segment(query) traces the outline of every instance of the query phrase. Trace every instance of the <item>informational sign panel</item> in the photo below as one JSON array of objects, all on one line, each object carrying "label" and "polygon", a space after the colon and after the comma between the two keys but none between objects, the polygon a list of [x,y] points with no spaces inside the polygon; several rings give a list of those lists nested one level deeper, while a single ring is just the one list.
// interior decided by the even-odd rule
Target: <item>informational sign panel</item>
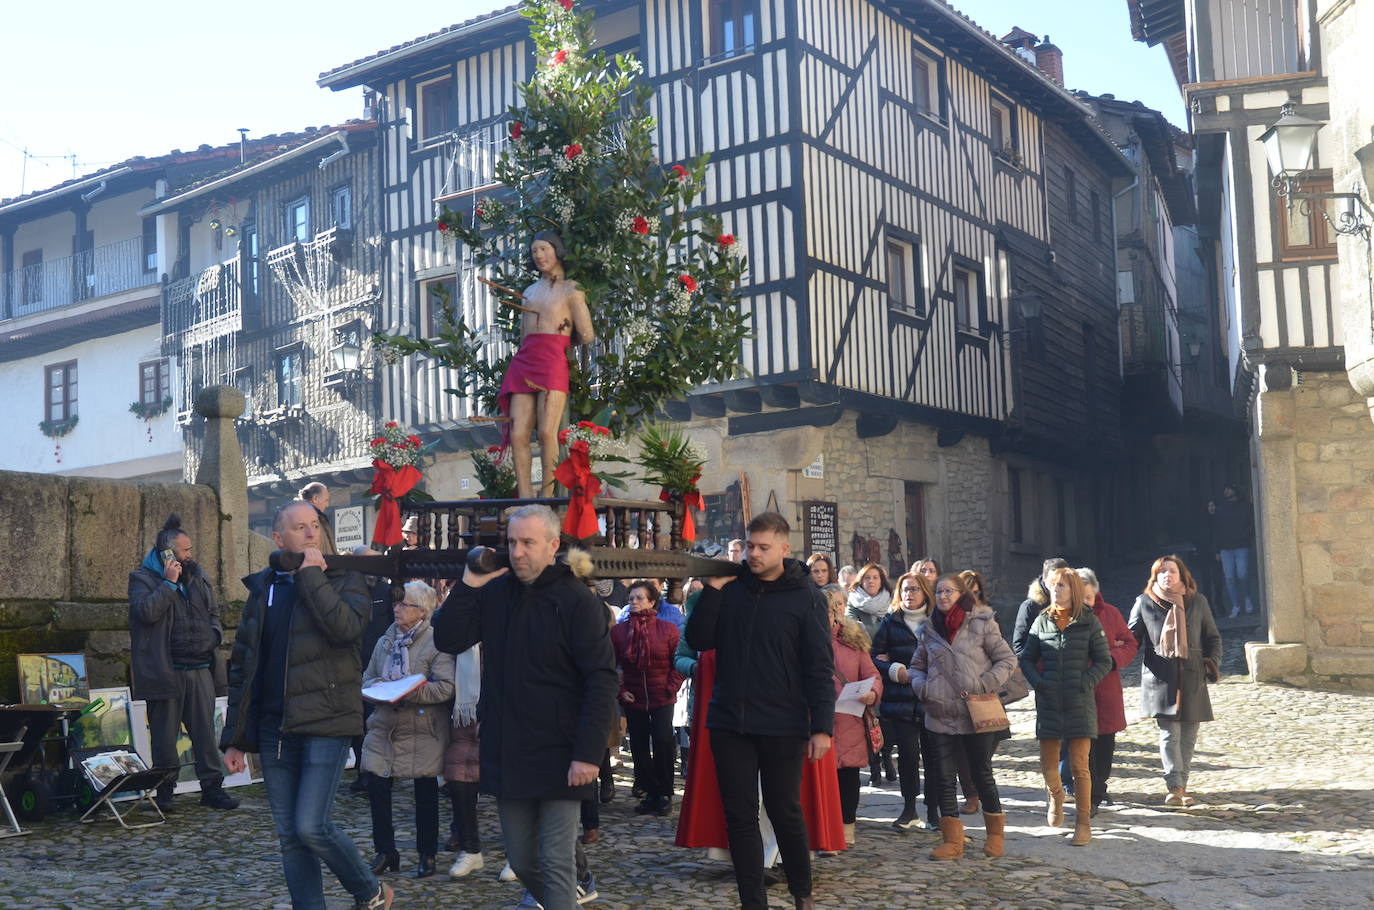
[{"label": "informational sign panel", "polygon": [[814,462],[803,470],[803,477],[809,479],[823,479],[825,475],[824,470],[824,456],[822,454],[817,456]]},{"label": "informational sign panel", "polygon": [[365,524],[364,507],[360,506],[344,507],[334,509],[333,514],[336,548],[340,554],[350,553],[356,546],[364,546],[368,544]]},{"label": "informational sign panel", "polygon": [[836,502],[816,501],[804,501],[803,506],[805,556],[817,553],[825,553],[835,558],[838,552],[838,506]]}]

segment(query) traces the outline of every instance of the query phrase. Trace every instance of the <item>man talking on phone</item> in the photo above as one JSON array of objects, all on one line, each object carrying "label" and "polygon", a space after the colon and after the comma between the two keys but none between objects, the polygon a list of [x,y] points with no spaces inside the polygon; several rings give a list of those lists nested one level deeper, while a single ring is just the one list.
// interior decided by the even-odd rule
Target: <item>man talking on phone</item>
[{"label": "man talking on phone", "polygon": [[[154,767],[172,767],[180,763],[176,742],[183,723],[191,738],[201,790],[201,804],[218,809],[235,809],[239,802],[223,791],[224,771],[214,729],[215,687],[213,668],[216,650],[223,638],[220,609],[205,571],[193,560],[193,541],[182,528],[179,515],[172,513],[156,536],[154,546],[129,578],[128,592],[133,696],[146,701]],[[155,802],[164,813],[172,809],[173,784],[159,786]]]},{"label": "man talking on phone", "polygon": [[799,798],[804,760],[820,760],[830,748],[834,709],[833,658],[826,604],[805,565],[790,557],[790,526],[782,515],[765,511],[747,525],[746,570],[737,578],[709,578],[686,624],[686,638],[691,648],[701,651],[716,649],[716,681],[706,717],[742,910],[767,910],[758,809],[759,789],[775,831],[789,889],[799,910],[814,909],[807,830]]}]

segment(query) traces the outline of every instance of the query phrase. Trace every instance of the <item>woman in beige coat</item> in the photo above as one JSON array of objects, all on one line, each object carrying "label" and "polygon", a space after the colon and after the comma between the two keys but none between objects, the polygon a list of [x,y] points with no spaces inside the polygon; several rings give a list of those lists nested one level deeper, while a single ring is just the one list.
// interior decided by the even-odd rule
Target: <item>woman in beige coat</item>
[{"label": "woman in beige coat", "polygon": [[454,656],[437,650],[429,620],[438,600],[435,590],[421,580],[406,583],[404,599],[393,607],[396,620],[377,643],[363,678],[363,687],[413,675],[425,675],[427,681],[395,703],[377,703],[368,721],[362,752],[363,770],[370,773],[369,786],[374,844],[377,854],[371,865],[375,874],[399,870],[399,856],[395,846],[392,812],[392,784],[394,779],[414,779],[419,862],[415,874],[418,879],[434,874],[438,840],[438,777],[443,768],[450,721],[450,705],[454,692]]}]

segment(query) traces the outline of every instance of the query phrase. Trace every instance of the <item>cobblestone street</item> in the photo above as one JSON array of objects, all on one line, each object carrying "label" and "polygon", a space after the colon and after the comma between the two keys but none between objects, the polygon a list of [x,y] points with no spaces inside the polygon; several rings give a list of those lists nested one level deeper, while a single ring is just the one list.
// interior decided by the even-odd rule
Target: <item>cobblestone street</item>
[{"label": "cobblestone street", "polygon": [[[963,863],[934,863],[925,858],[935,835],[895,832],[887,825],[901,807],[895,786],[865,790],[856,849],[815,862],[818,904],[825,908],[967,907],[972,908],[1242,907],[1263,910],[1366,906],[1374,887],[1374,697],[1252,685],[1236,674],[1212,689],[1218,721],[1203,726],[1191,787],[1206,803],[1189,810],[1164,810],[1154,723],[1136,721],[1119,736],[1111,804],[1099,814],[1091,847],[1071,848],[1066,833],[1045,828],[1030,701],[1014,706],[1014,737],[1001,750],[995,765],[1008,812],[1007,856],[995,862],[981,858],[981,819],[969,822],[974,848]],[[169,825],[126,833],[110,822],[81,827],[66,813],[34,826],[35,833],[0,843],[0,901],[22,908],[232,908],[289,907],[261,785],[234,791],[244,802],[237,812],[212,812],[183,795]],[[728,867],[671,845],[675,820],[632,815],[627,778],[619,778],[616,801],[603,808],[602,841],[588,849],[604,909],[736,906]],[[396,907],[507,908],[519,900],[520,888],[496,881],[501,865],[493,804],[482,801],[487,867],[466,881],[451,881],[443,874],[452,856],[440,856],[441,874],[419,882],[407,876],[415,864],[409,787],[398,788],[397,809],[403,873],[390,879],[397,891]],[[370,849],[367,800],[341,789],[336,816],[359,844]],[[1225,629],[1228,673],[1242,673],[1240,629]],[[772,889],[774,907],[791,906],[783,887]],[[335,884],[330,907],[352,906]],[[1128,715],[1135,718],[1135,688],[1127,696]]]}]

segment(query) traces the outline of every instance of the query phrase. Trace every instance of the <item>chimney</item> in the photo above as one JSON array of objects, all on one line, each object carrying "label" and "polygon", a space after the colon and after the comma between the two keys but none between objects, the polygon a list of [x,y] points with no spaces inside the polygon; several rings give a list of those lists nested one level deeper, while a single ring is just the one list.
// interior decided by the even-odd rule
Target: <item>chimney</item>
[{"label": "chimney", "polygon": [[1035,65],[1038,69],[1058,85],[1064,86],[1063,65],[1063,51],[1051,43],[1048,34],[1042,43],[1034,47]]}]

